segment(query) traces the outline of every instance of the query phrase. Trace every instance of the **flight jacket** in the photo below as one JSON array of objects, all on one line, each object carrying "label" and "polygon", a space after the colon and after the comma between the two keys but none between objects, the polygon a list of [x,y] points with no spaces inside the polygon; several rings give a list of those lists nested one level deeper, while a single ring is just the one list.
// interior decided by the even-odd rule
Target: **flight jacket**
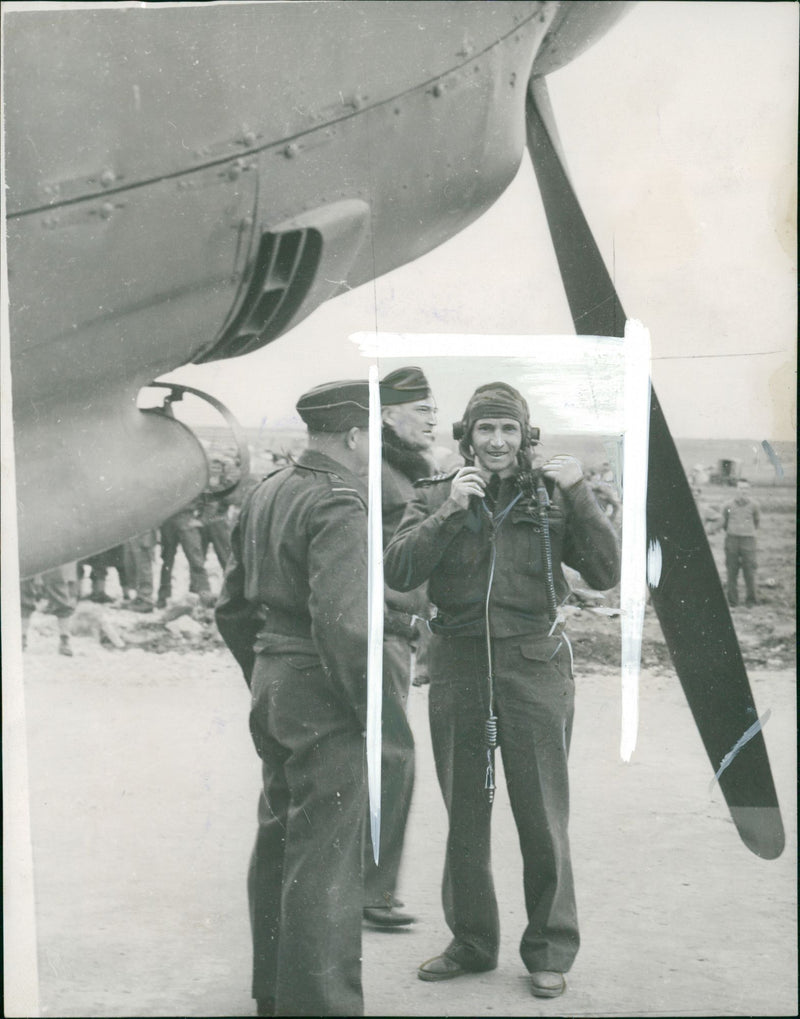
[{"label": "flight jacket", "polygon": [[[516,475],[502,480],[493,512],[488,509],[488,500],[472,496],[467,509],[460,508],[450,497],[452,477],[419,482],[417,491],[384,555],[385,582],[400,591],[412,589],[429,580],[429,597],[439,611],[430,627],[437,633],[455,636],[484,635],[487,594],[491,635],[497,637],[547,633],[551,626],[539,502],[535,492],[523,492]],[[565,490],[547,481],[549,530],[556,604],[561,604],[570,592],[562,567],[562,562],[578,571],[589,586],[600,591],[615,586],[619,579],[619,556],[616,532],[599,507],[587,482],[582,480]]]}]

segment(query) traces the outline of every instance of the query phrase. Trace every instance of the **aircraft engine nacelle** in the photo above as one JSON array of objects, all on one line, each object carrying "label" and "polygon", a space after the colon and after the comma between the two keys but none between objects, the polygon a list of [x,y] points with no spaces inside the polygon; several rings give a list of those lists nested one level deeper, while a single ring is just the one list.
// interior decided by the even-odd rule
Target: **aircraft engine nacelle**
[{"label": "aircraft engine nacelle", "polygon": [[178,421],[159,412],[138,410],[134,400],[116,390],[94,391],[83,404],[53,403],[16,423],[16,434],[18,522],[21,576],[30,576],[56,564],[86,557],[155,526],[192,500],[207,486],[208,474],[204,449],[192,432]]},{"label": "aircraft engine nacelle", "polygon": [[516,173],[525,147],[525,91],[538,51],[552,63],[604,29],[610,13],[625,4],[373,2],[327,2],[83,7],[9,12],[4,17],[4,84],[11,361],[20,509],[20,548],[26,572],[82,555],[156,524],[205,485],[201,452],[176,422],[141,414],[134,406],[138,388],[181,365],[247,354],[285,332],[329,298],[421,256],[472,222],[498,198]]}]

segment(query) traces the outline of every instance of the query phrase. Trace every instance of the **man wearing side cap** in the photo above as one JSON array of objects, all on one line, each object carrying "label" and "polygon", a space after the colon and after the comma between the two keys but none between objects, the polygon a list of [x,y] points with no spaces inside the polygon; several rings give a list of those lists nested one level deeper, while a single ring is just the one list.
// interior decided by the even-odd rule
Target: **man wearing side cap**
[{"label": "man wearing side cap", "polygon": [[[395,895],[414,780],[414,739],[407,719],[406,708],[411,676],[412,654],[430,607],[424,589],[400,593],[387,587],[385,593],[383,663],[381,832],[379,865],[375,865],[369,840],[365,844],[364,875],[364,918],[373,925],[388,928],[404,926],[414,922],[415,917],[403,911]],[[427,379],[418,367],[404,367],[387,374],[380,384],[382,427],[381,501],[384,547],[392,537],[414,492],[413,482],[432,474],[432,461],[424,454],[433,446],[437,417],[436,408]]]},{"label": "man wearing side cap", "polygon": [[354,1016],[364,1014],[361,981],[362,845],[367,803],[365,760],[368,565],[367,556],[368,384],[357,380],[317,386],[298,400],[297,409],[309,429],[308,448],[296,461],[268,476],[247,496],[232,535],[232,550],[216,614],[220,632],[241,666],[252,692],[250,728],[262,764],[263,790],[259,801],[257,837],[247,876],[254,958],[252,991],[259,1015],[298,1016]]},{"label": "man wearing side cap", "polygon": [[558,609],[570,592],[560,564],[577,568],[586,583],[597,589],[611,588],[618,580],[618,553],[615,532],[597,504],[577,459],[556,455],[541,466],[534,464],[532,449],[539,432],[531,428],[527,403],[518,391],[504,383],[492,383],[476,389],[456,429],[466,466],[445,478],[422,482],[385,554],[385,578],[390,585],[405,591],[427,580],[437,614],[432,622],[430,724],[437,773],[450,820],[442,894],[446,920],[454,936],[443,952],[419,966],[418,976],[425,981],[443,980],[497,967],[500,928],[490,864],[490,827],[494,782],[494,748],[498,745],[522,852],[527,923],[519,948],[536,997],[557,997],[566,987],[564,976],[578,951],[579,936],[568,839],[568,753],[575,700],[571,650]]}]

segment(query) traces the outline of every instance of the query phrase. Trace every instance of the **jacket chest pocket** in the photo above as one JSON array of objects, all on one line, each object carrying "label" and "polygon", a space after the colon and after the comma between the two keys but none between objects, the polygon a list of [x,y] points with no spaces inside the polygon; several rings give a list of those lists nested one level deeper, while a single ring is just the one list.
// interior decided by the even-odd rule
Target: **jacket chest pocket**
[{"label": "jacket chest pocket", "polygon": [[[530,510],[511,512],[509,519],[514,567],[527,574],[540,574],[544,572],[545,553],[544,530],[540,521]],[[550,506],[547,518],[550,548],[553,566],[560,560],[565,524],[563,512],[556,506]]]},{"label": "jacket chest pocket", "polygon": [[531,575],[541,574],[543,561],[542,548],[542,529],[538,522],[529,514],[521,514],[510,516],[507,532],[510,548],[503,557],[510,561],[512,568],[524,574]]}]

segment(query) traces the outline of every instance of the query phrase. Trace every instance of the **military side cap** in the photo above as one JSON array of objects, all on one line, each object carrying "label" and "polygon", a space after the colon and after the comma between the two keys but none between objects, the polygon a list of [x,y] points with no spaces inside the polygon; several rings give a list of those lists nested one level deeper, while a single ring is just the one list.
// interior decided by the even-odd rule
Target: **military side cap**
[{"label": "military side cap", "polygon": [[369,395],[368,382],[360,380],[345,380],[322,384],[315,387],[300,397],[296,405],[297,412],[311,431],[332,432],[344,432],[353,427],[366,428],[369,423]]},{"label": "military side cap", "polygon": [[387,406],[413,402],[424,398],[430,393],[430,386],[420,367],[408,366],[391,371],[380,383],[380,396],[382,405]]}]

